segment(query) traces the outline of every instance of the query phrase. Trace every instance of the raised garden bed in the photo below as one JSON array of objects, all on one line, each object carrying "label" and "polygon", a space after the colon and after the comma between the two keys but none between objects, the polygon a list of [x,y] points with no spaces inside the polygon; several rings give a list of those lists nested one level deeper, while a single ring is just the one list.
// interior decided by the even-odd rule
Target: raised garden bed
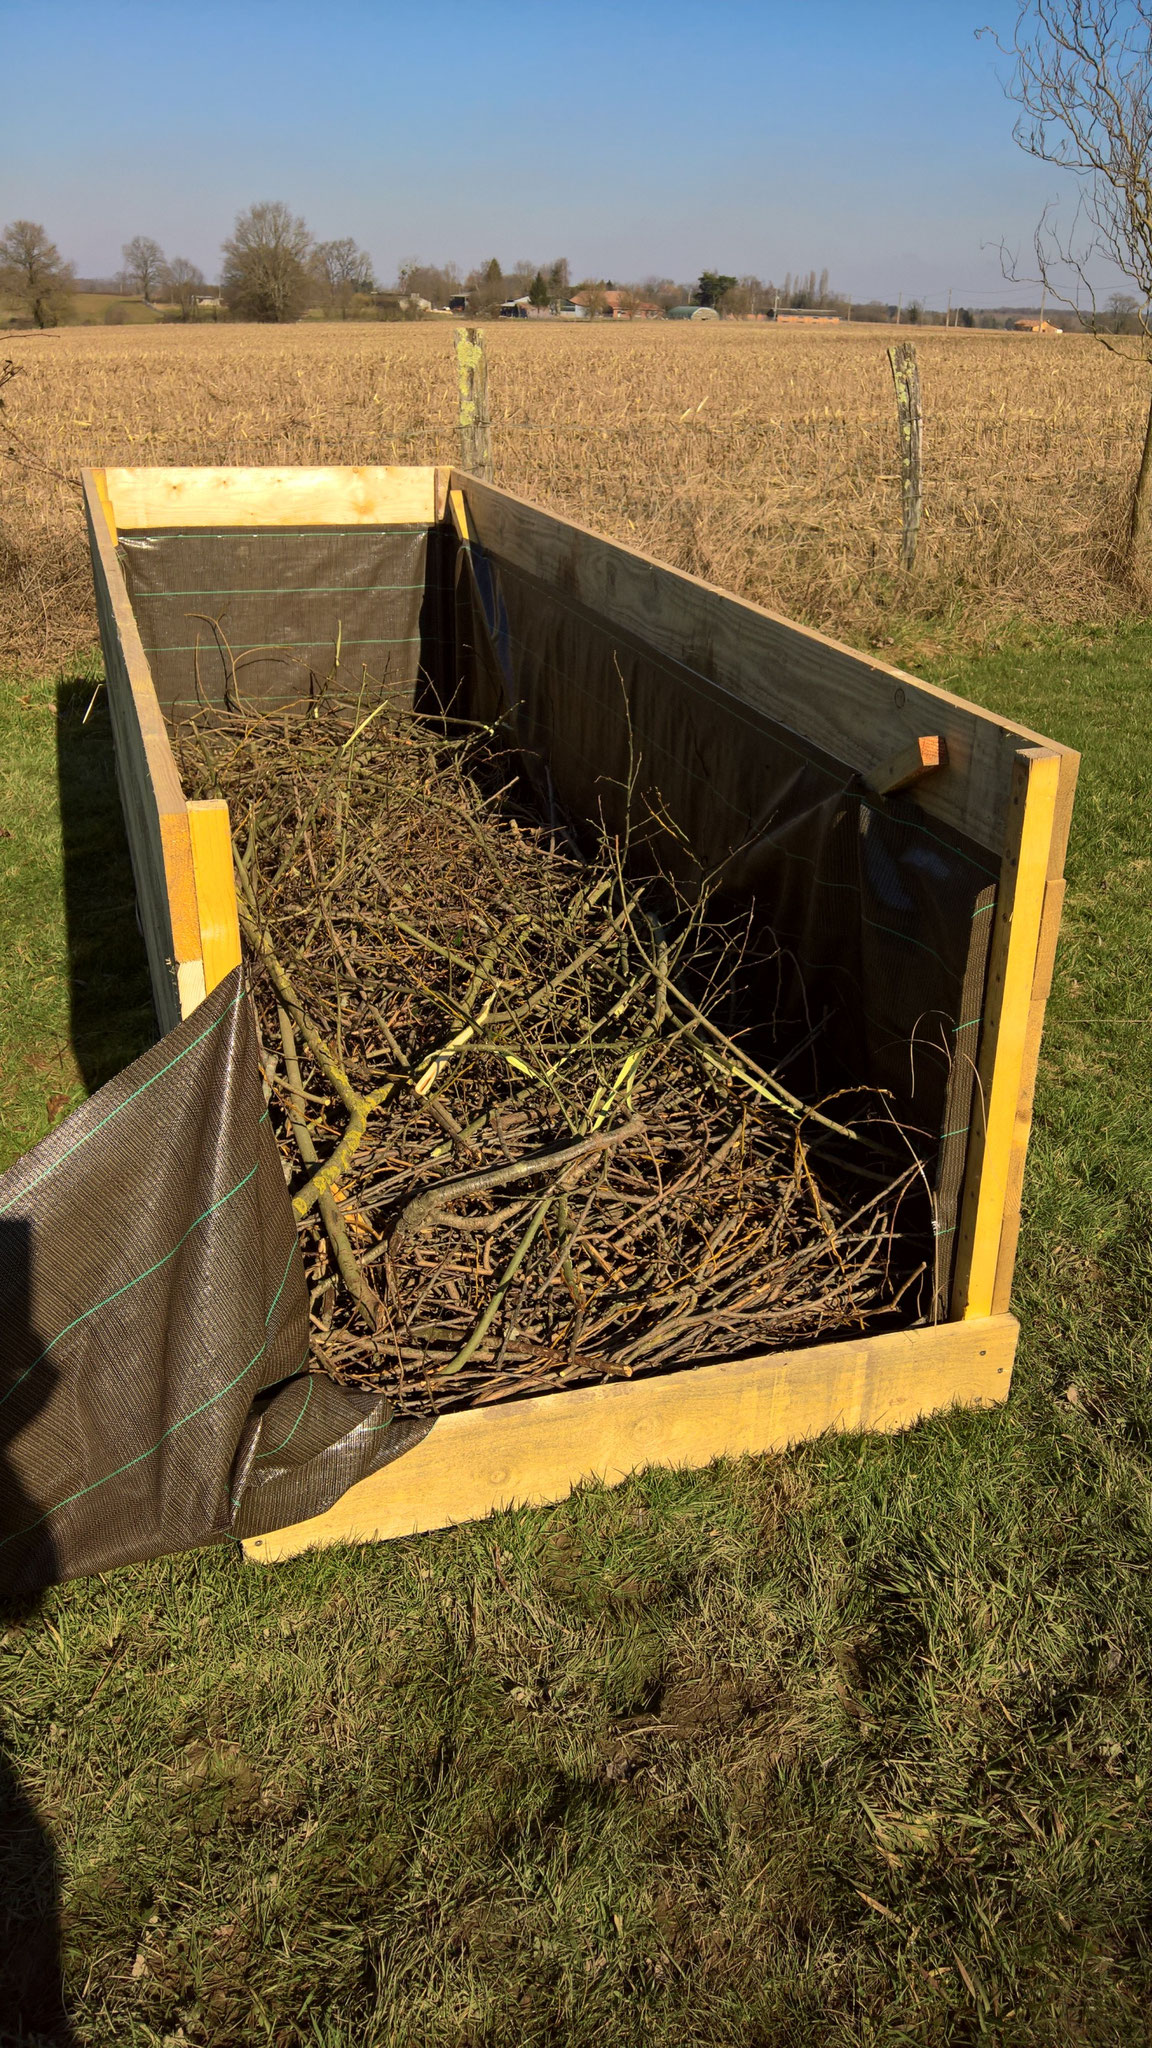
[{"label": "raised garden bed", "polygon": [[379,704],[378,729],[424,712],[498,728],[545,830],[587,828],[618,847],[640,818],[668,879],[690,899],[702,875],[719,876],[726,914],[744,911],[773,942],[758,947],[735,1040],[760,1073],[779,1070],[806,1104],[880,1102],[915,1159],[923,1209],[925,1281],[874,1335],[858,1312],[843,1335],[748,1354],[748,1341],[689,1370],[618,1377],[471,1407],[443,1401],[425,1438],[313,1519],[247,1540],[248,1555],[269,1561],[317,1543],[397,1535],[563,1494],[581,1479],[778,1448],[827,1428],[898,1428],[937,1408],[1006,1398],[1017,1332],[1008,1311],[1034,1078],[1060,913],[1063,862],[1078,758],[1068,750],[452,471],[102,471],[84,479],[122,791],[160,1023],[170,1029],[238,964],[240,936],[227,805],[188,797],[171,739],[189,717],[300,718],[339,674],[350,683],[358,723]]}]

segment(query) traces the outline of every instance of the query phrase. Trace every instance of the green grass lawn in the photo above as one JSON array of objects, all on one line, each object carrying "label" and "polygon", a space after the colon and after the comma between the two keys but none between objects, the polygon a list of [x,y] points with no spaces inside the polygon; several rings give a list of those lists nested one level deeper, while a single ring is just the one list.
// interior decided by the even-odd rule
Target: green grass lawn
[{"label": "green grass lawn", "polygon": [[[35,1954],[35,1924],[58,1884],[72,2039],[86,2043],[448,2048],[595,2043],[597,2048],[853,2043],[1147,2044],[1152,2010],[1152,1485],[1148,1331],[1152,1306],[1152,628],[1015,647],[938,678],[1083,750],[1065,930],[1043,1061],[1016,1300],[1024,1337],[1007,1410],[937,1419],[899,1438],[826,1439],[785,1456],[636,1481],[456,1532],[260,1570],[222,1549],[67,1585],[0,1629],[5,1745],[23,1793],[24,1843],[9,1851],[10,1967]],[[31,1141],[80,1089],[138,1046],[146,1013],[99,703],[80,724],[91,689],[65,692],[60,760],[94,809],[86,848],[57,821],[54,688],[36,683],[0,701],[0,754],[7,779],[0,875],[5,942],[0,1088],[8,1157]],[[69,1020],[69,926],[74,966],[94,992]],[[0,2042],[16,2041],[10,1992]]]},{"label": "green grass lawn", "polygon": [[155,324],[162,316],[155,306],[145,304],[140,298],[118,294],[78,293],[72,296],[73,318],[81,324],[103,324],[109,308],[115,306],[123,309],[124,324],[133,325]]}]

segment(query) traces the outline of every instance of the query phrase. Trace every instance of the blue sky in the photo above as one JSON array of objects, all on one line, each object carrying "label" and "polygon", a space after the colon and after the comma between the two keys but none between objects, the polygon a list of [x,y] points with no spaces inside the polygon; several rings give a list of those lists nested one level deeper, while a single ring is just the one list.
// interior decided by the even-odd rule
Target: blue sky
[{"label": "blue sky", "polygon": [[349,234],[369,250],[382,278],[406,255],[468,266],[494,253],[503,264],[568,255],[575,275],[693,277],[705,266],[770,276],[827,265],[834,285],[855,295],[1006,304],[1036,295],[1004,284],[995,247],[1003,237],[1028,253],[1035,219],[1063,182],[1017,149],[995,50],[974,33],[988,19],[1005,28],[1016,12],[1010,0],[735,0],[583,1],[451,0],[194,0],[0,0],[4,117],[0,141],[0,222],[22,215],[42,222],[83,275],[114,272],[123,240],[143,232],[216,275],[220,244],[238,209],[259,198],[285,199],[320,238]]}]

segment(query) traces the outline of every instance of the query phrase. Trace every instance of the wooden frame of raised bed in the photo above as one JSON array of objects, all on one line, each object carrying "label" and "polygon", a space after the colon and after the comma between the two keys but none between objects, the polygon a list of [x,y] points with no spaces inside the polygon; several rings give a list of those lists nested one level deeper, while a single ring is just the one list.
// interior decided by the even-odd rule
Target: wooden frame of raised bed
[{"label": "wooden frame of raised bed", "polygon": [[246,1543],[248,1557],[269,1563],[321,1544],[390,1538],[480,1517],[502,1507],[556,1501],[585,1479],[614,1483],[643,1466],[701,1466],[716,1457],[771,1451],[830,1429],[899,1429],[936,1410],[1001,1403],[1008,1394],[1018,1327],[1009,1310],[1035,1076],[1063,899],[1063,865],[1079,758],[1071,750],[451,469],[386,467],[351,469],[113,469],[84,472],[85,500],[120,783],[159,1022],[165,1031],[190,1012],[241,957],[226,805],[186,801],[117,549],[118,536],[174,530],[443,527],[564,592],[603,619],[708,677],[845,764],[880,793],[914,786],[921,811],[983,847],[999,867],[948,1320],[927,1326],[443,1415],[420,1445],[346,1493],[326,1515]]}]

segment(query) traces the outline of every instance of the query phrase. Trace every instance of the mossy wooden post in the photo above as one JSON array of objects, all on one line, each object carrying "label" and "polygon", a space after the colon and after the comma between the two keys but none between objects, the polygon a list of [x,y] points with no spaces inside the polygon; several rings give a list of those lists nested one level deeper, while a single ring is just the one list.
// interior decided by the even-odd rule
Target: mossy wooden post
[{"label": "mossy wooden post", "polygon": [[456,329],[456,350],[459,397],[459,424],[462,468],[471,474],[486,481],[492,481],[493,475],[487,391],[487,367],[484,338],[478,327]]},{"label": "mossy wooden post", "polygon": [[896,392],[901,466],[902,526],[901,562],[905,570],[914,568],[923,504],[922,444],[923,426],[919,367],[914,346],[908,341],[889,347],[888,353]]}]

